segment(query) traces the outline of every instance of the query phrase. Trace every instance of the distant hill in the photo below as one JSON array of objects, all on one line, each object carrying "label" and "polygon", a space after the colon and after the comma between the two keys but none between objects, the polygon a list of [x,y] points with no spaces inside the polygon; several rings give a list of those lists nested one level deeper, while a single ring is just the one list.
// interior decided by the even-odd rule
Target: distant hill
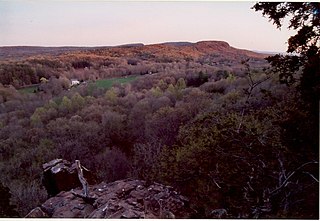
[{"label": "distant hill", "polygon": [[82,47],[73,47],[69,46],[63,47],[51,47],[31,46],[3,46],[5,47],[0,47],[0,59],[13,58],[23,58],[36,55],[57,55],[62,54],[67,52],[78,51],[82,50],[93,49],[94,48]]},{"label": "distant hill", "polygon": [[194,43],[188,42],[164,42],[166,43],[162,43],[162,45],[166,45],[177,46],[189,46],[193,44]]},{"label": "distant hill", "polygon": [[285,54],[285,52],[279,52],[265,51],[253,50],[253,52],[265,54],[271,55],[280,54]]},{"label": "distant hill", "polygon": [[196,43],[184,42],[169,42],[158,44],[132,46],[128,47],[115,47],[100,49],[93,50],[88,53],[100,57],[115,57],[132,58],[157,62],[169,62],[185,60],[196,60],[198,61],[203,60],[204,62],[208,60],[212,61],[214,60],[222,64],[224,61],[235,62],[239,63],[239,61],[249,58],[258,59],[258,60],[263,59],[269,55],[242,49],[238,49],[231,46],[226,42],[220,41],[201,41]]},{"label": "distant hill", "polygon": [[241,59],[246,57],[261,58],[268,56],[268,53],[259,53],[247,50],[239,49],[230,46],[227,42],[219,41],[201,41],[196,43],[184,42],[168,42],[157,44],[145,45],[141,43],[127,44],[118,46],[80,47],[51,47],[29,46],[12,46],[0,47],[0,60],[11,59],[17,59],[26,58],[31,56],[44,55],[49,55],[58,56],[64,54],[93,54],[113,57],[116,53],[118,57],[132,57],[144,59],[148,59],[152,58],[159,59],[171,59],[176,60],[189,58],[192,59],[196,59],[205,55],[218,56],[222,56],[228,59]]},{"label": "distant hill", "polygon": [[113,47],[121,47],[125,48],[134,47],[141,47],[145,45],[142,43],[134,43],[130,44],[127,44],[116,46]]}]

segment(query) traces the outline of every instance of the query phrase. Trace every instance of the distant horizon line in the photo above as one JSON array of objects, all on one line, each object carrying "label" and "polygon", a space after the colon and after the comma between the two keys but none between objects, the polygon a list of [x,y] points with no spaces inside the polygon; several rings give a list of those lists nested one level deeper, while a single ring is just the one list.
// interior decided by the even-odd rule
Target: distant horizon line
[{"label": "distant horizon line", "polygon": [[234,47],[238,49],[247,50],[254,52],[260,53],[275,54],[279,54],[277,53],[284,54],[288,52],[284,51],[260,50],[254,49],[240,48],[230,45],[227,41],[219,40],[201,40],[197,41],[169,41],[153,43],[147,43],[137,42],[120,44],[110,45],[0,45],[0,48],[17,47],[32,47],[53,48],[107,48],[107,47],[111,48],[115,47],[132,46],[140,46],[138,45],[144,46],[162,44],[186,43],[195,44],[201,42],[211,41],[214,42],[224,42],[228,43],[231,47]]}]

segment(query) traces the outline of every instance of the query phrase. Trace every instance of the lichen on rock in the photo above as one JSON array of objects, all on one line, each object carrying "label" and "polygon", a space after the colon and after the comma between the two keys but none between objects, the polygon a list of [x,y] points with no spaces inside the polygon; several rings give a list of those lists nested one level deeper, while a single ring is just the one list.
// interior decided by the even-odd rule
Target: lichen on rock
[{"label": "lichen on rock", "polygon": [[[27,218],[109,218],[190,218],[192,213],[187,198],[179,194],[172,187],[154,182],[150,184],[142,180],[128,179],[107,183],[103,182],[98,184],[88,186],[88,197],[93,201],[89,201],[84,197],[80,197],[82,192],[81,185],[79,182],[77,188],[67,191],[61,191],[56,195],[50,198],[40,206],[32,210],[26,217]],[[55,166],[63,162],[63,160],[54,162]],[[46,173],[48,168],[52,168],[51,166],[44,168]],[[68,176],[73,176],[71,172]]]}]

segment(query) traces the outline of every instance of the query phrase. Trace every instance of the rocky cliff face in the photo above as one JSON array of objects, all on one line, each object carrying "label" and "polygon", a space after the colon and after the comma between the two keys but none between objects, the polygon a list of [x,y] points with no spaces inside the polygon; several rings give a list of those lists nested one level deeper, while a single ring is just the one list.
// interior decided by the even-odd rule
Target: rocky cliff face
[{"label": "rocky cliff face", "polygon": [[[89,194],[86,198],[82,194],[82,188],[80,182],[78,184],[79,187],[66,191],[61,191],[55,196],[50,198],[40,206],[32,210],[26,217],[29,218],[113,218],[190,218],[193,212],[190,208],[187,198],[177,193],[172,187],[163,185],[158,183],[148,183],[141,180],[126,179],[109,183],[101,182],[103,183],[88,186]],[[61,167],[68,170],[68,167],[60,160],[60,167],[55,164],[56,172],[62,172],[57,168]],[[68,186],[67,182],[64,187]]]},{"label": "rocky cliff face", "polygon": [[[75,163],[70,163],[69,161],[61,159],[56,159],[44,164],[43,165],[43,184],[47,191],[49,197],[57,195],[59,192],[64,191],[70,190],[73,188],[80,187],[81,185],[78,176]],[[93,174],[89,170],[84,170],[84,175],[89,183],[90,184],[95,183],[95,179]]]}]

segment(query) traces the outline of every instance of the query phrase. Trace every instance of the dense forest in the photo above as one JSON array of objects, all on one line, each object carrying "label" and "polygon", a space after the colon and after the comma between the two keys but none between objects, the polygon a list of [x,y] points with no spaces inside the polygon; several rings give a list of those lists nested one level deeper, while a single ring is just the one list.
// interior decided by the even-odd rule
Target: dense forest
[{"label": "dense forest", "polygon": [[[162,183],[173,186],[188,198],[197,218],[210,218],[214,209],[226,209],[228,218],[317,218],[319,214],[318,114],[313,108],[315,100],[305,100],[301,81],[290,82],[290,87],[282,82],[281,70],[275,68],[275,56],[267,58],[271,64],[264,60],[265,56],[242,50],[235,49],[223,42],[204,42],[191,45],[165,45],[117,47],[65,52],[59,55],[40,55],[1,59],[0,67],[0,191],[5,198],[0,206],[0,217],[23,217],[32,209],[46,200],[47,194],[41,183],[42,164],[56,158],[62,158],[71,161],[78,160],[96,174],[98,181],[108,182],[129,177]],[[110,88],[99,87],[95,82],[100,79],[123,78],[136,76],[131,82],[114,84]],[[304,79],[306,69],[301,66],[294,74],[295,79]],[[70,82],[72,78],[80,80],[80,85],[71,86]],[[22,90],[27,86],[33,86],[34,90],[27,92]],[[209,51],[197,52],[211,47]]]}]

